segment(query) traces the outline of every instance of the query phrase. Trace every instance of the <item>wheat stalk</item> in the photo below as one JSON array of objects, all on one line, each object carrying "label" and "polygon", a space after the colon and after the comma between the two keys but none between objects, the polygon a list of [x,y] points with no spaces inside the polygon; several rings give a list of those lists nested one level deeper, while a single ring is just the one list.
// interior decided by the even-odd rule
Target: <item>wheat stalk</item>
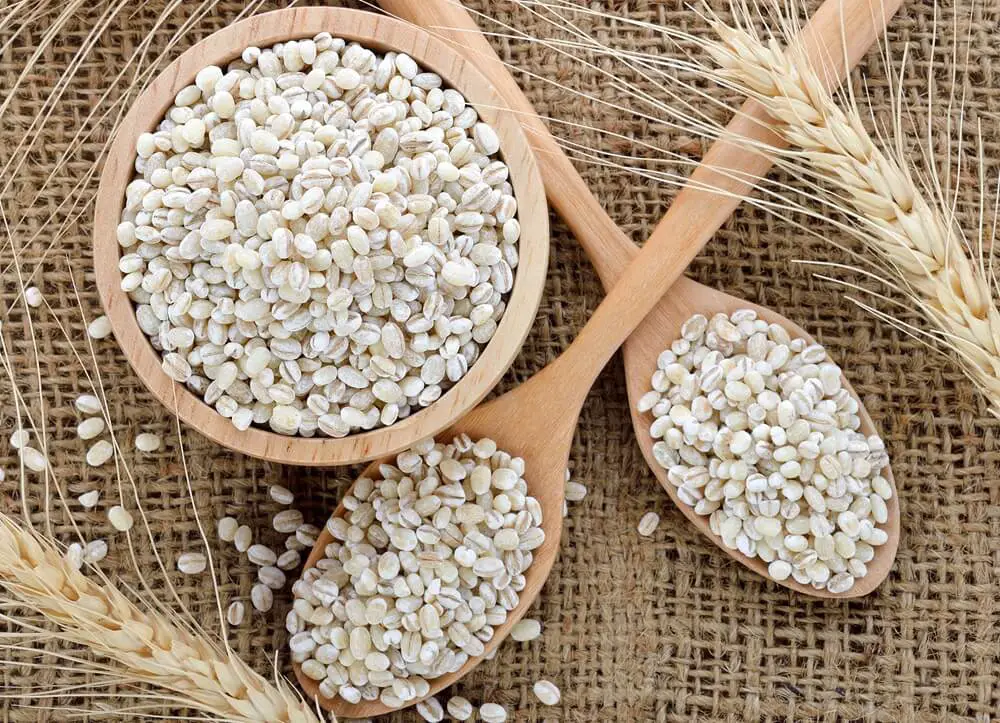
[{"label": "wheat stalk", "polygon": [[137,606],[112,585],[97,583],[68,564],[50,540],[29,530],[7,516],[0,513],[0,583],[15,601],[42,615],[57,626],[64,641],[85,646],[118,664],[133,681],[148,683],[175,695],[177,702],[221,719],[250,723],[319,723],[320,719],[284,681],[268,682],[230,651],[221,649],[206,637],[162,615]]}]

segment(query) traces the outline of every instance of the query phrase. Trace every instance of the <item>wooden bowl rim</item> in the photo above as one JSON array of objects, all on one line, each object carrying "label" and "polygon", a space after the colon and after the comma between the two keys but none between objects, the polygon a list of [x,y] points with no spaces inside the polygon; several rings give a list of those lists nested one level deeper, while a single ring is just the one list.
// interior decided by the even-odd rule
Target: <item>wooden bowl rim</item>
[{"label": "wooden bowl rim", "polygon": [[[353,464],[393,454],[450,426],[490,392],[516,358],[532,326],[544,290],[548,259],[548,214],[540,172],[516,114],[507,110],[498,93],[481,73],[450,46],[415,25],[373,12],[334,7],[302,7],[268,12],[235,23],[204,38],[175,59],[135,100],[112,144],[102,172],[95,209],[94,258],[98,292],[118,343],[141,381],[165,407],[202,434],[229,449],[269,461],[308,466]],[[198,70],[210,64],[222,65],[235,59],[249,45],[269,46],[287,39],[312,37],[323,30],[377,51],[394,50],[411,55],[421,67],[438,73],[449,86],[459,90],[501,137],[501,155],[510,168],[521,228],[518,265],[506,310],[493,337],[464,377],[431,405],[390,426],[339,438],[285,436],[255,426],[243,432],[183,385],[172,381],[161,369],[159,356],[136,322],[133,303],[120,288],[121,275],[117,262],[121,249],[114,234],[123,209],[125,189],[134,174],[135,142],[139,135],[155,127],[180,89],[192,83]]]}]

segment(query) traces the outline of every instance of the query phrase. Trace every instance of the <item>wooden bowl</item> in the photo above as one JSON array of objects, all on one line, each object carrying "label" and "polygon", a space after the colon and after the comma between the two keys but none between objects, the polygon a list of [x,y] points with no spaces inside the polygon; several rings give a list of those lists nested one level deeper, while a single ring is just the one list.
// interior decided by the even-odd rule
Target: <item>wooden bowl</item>
[{"label": "wooden bowl", "polygon": [[[228,26],[194,45],[168,66],[136,100],[112,144],[100,181],[94,223],[94,259],[98,291],[116,337],[132,367],[149,390],[186,423],[219,444],[248,455],[282,463],[305,465],[338,465],[355,463],[393,454],[441,431],[465,414],[488,394],[512,363],[532,326],[544,287],[548,256],[548,212],[539,171],[517,116],[501,109],[506,106],[487,79],[456,51],[416,26],[374,13],[331,7],[305,7],[264,13]],[[161,369],[161,357],[137,324],[132,301],[122,289],[116,228],[120,221],[126,187],[134,175],[135,145],[141,133],[154,130],[180,89],[194,82],[195,74],[206,65],[223,65],[239,57],[247,46],[265,47],[284,40],[309,37],[324,31],[378,51],[394,50],[407,53],[423,67],[439,74],[447,84],[461,92],[498,134],[517,202],[522,234],[519,243],[519,263],[505,312],[494,335],[468,373],[433,404],[389,426],[341,438],[284,436],[256,426],[242,432],[194,393],[167,376]]]}]

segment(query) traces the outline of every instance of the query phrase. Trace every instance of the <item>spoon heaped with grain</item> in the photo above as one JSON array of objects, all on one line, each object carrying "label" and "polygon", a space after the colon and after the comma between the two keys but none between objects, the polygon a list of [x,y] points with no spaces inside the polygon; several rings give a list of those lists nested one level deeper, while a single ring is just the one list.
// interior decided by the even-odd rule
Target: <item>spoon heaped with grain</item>
[{"label": "spoon heaped with grain", "polygon": [[[730,313],[742,308],[754,309],[763,320],[783,326],[791,336],[815,342],[801,327],[779,314],[682,277],[683,270],[752,189],[754,180],[766,174],[772,163],[765,154],[751,154],[724,140],[714,143],[647,242],[670,238],[671,271],[661,289],[668,291],[624,343],[623,352],[633,425],[643,454],[661,484],[688,519],[730,557],[767,578],[767,563],[725,546],[709,528],[709,520],[677,497],[677,487],[667,479],[667,471],[655,460],[650,426],[652,416],[636,411],[637,401],[648,391],[659,354],[680,336],[681,326],[694,314]],[[418,23],[450,41],[476,63],[529,130],[527,134],[536,152],[549,199],[585,249],[607,290],[624,283],[623,272],[640,251],[605,212],[571,162],[538,116],[468,12],[455,0],[380,0],[380,5],[393,15]],[[826,0],[800,35],[803,49],[820,73],[825,86],[833,89],[869,49],[901,4],[901,0]],[[870,593],[886,578],[895,557],[899,536],[899,508],[891,471],[888,467],[882,472],[894,490],[888,502],[887,543],[878,548],[865,576],[845,593],[833,593],[788,579],[777,582],[806,595],[831,598],[859,597]],[[727,127],[728,133],[775,146],[785,145],[766,130],[767,116],[755,101],[747,101]],[[859,404],[861,431],[868,435],[878,433],[863,404]],[[842,378],[842,385],[857,399],[848,381]]]}]

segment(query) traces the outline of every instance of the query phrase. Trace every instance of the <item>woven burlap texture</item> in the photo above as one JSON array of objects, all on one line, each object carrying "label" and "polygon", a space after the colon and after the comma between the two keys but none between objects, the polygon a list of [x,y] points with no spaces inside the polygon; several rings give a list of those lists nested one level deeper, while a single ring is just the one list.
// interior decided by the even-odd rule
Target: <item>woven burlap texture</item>
[{"label": "woven burlap texture", "polygon": [[[816,602],[764,581],[730,560],[693,530],[662,491],[640,456],[630,425],[622,369],[617,357],[600,378],[584,408],[571,457],[572,476],[589,487],[586,499],[570,505],[559,559],[532,615],[543,622],[543,636],[529,645],[511,642],[448,693],[504,704],[514,721],[989,721],[1000,711],[1000,576],[1000,457],[997,422],[954,366],[916,341],[856,309],[836,287],[813,278],[795,259],[844,261],[842,251],[745,206],[710,243],[688,272],[699,281],[777,310],[818,336],[845,369],[886,439],[901,496],[903,527],[898,559],[889,578],[873,595],[855,602]],[[253,527],[262,542],[282,544],[268,523],[277,506],[267,498],[268,484],[282,483],[295,491],[308,520],[321,524],[355,471],[293,469],[232,454],[177,424],[141,385],[111,338],[94,344],[96,364],[89,360],[81,316],[99,315],[90,240],[93,161],[112,121],[87,118],[122,93],[117,72],[145,40],[150,58],[173,44],[168,59],[247,9],[239,2],[183,2],[156,28],[165,1],[111,2],[82,3],[12,97],[8,92],[65,2],[7,3],[25,21],[8,22],[0,43],[0,103],[9,103],[0,132],[0,155],[6,164],[22,142],[34,145],[28,161],[4,178],[3,208],[21,267],[34,276],[50,306],[32,314],[35,349],[14,282],[10,241],[4,228],[2,298],[5,336],[25,401],[38,409],[44,399],[50,454],[67,496],[101,488],[102,504],[88,513],[71,500],[72,515],[87,537],[109,536],[112,551],[103,569],[131,584],[138,580],[121,534],[111,535],[105,512],[118,493],[113,470],[86,468],[72,399],[91,388],[74,354],[102,379],[124,449],[140,431],[158,432],[167,442],[158,453],[129,458],[160,554],[169,562],[199,544],[195,518],[184,487],[178,447],[182,440],[198,510],[209,523],[229,513]],[[909,43],[921,76],[933,54],[939,95],[952,90],[952,14],[972,21],[968,57],[958,45],[957,87],[966,91],[967,142],[981,120],[988,154],[997,157],[996,33],[1000,10],[967,0],[939,7],[925,0],[907,4],[891,25],[889,49],[897,59]],[[569,343],[604,295],[577,242],[553,216],[552,255],[546,291],[536,324],[502,388],[510,388],[551,360]],[[0,674],[0,721],[69,721],[73,709],[111,711],[128,703],[127,690],[111,700],[17,696],[20,688],[45,691],[95,680],[71,669],[28,667],[56,660],[31,651],[6,651]],[[588,185],[620,226],[638,241],[648,236],[676,191],[615,170],[581,166]],[[697,144],[525,78],[522,84],[541,113],[587,123],[675,149],[694,150]],[[231,635],[232,648],[266,674],[286,641],[282,619],[291,599],[286,590],[268,614],[255,613]],[[579,90],[606,93],[599,75],[536,45],[497,41],[506,60]],[[638,19],[679,27],[701,28],[683,0],[630,0],[595,4]],[[223,600],[248,600],[256,569],[211,533]],[[208,576],[171,576],[183,601],[211,626],[216,614]],[[672,49],[614,23],[590,17],[581,26],[597,36],[665,53]],[[21,511],[15,459],[4,442],[0,510]],[[547,33],[543,23],[504,4],[478,0],[469,4],[530,32]],[[863,67],[877,112],[885,111],[889,93],[884,73],[873,56]],[[540,677],[554,681],[563,691],[558,707],[539,707],[530,688]],[[975,227],[975,183],[965,182],[959,197],[963,224]],[[42,486],[32,475],[27,490],[35,524],[44,526]],[[65,543],[74,539],[67,514],[53,502],[52,533]],[[636,522],[651,509],[663,519],[651,540],[636,534]],[[15,417],[14,396],[5,385],[0,432],[9,433]],[[144,572],[154,569],[150,543],[138,535],[135,553]],[[927,85],[919,79],[904,88],[919,116]],[[69,81],[59,102],[46,109],[47,94],[64,77]],[[106,21],[93,49],[80,50],[88,31]],[[69,144],[79,128],[97,128],[78,148]],[[172,718],[185,712],[156,704],[147,712]],[[39,130],[30,121],[42,111],[52,114]],[[67,199],[84,213],[69,223]],[[936,13],[945,26],[931,44]],[[43,639],[34,651],[63,649]],[[411,710],[391,720],[418,720]]]}]

